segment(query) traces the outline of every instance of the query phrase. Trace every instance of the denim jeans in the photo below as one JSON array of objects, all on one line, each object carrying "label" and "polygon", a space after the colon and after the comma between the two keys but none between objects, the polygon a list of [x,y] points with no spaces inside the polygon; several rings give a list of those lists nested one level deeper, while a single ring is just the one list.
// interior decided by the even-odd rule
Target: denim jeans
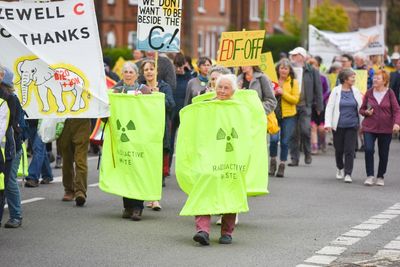
[{"label": "denim jeans", "polygon": [[383,134],[364,132],[365,159],[365,163],[367,176],[374,176],[374,151],[376,138],[378,141],[378,147],[379,161],[377,177],[380,178],[384,178],[384,174],[386,173],[388,161],[390,144],[392,139],[392,134]]},{"label": "denim jeans", "polygon": [[8,207],[10,215],[10,219],[22,219],[21,197],[19,188],[17,180],[17,174],[20,161],[22,153],[22,149],[21,148],[18,152],[17,150],[16,156],[12,161],[11,166],[11,170],[10,172],[7,186],[5,190],[5,196],[7,200]]},{"label": "denim jeans", "polygon": [[278,152],[278,142],[280,139],[280,160],[283,161],[287,161],[288,154],[289,144],[290,139],[294,131],[296,124],[296,120],[294,116],[290,117],[283,118],[280,122],[279,120],[280,129],[281,128],[279,133],[270,136],[270,157],[276,157]]},{"label": "denim jeans", "polygon": [[43,143],[39,136],[37,132],[37,127],[30,127],[30,138],[32,143],[32,147],[33,153],[31,162],[28,169],[28,175],[25,179],[39,180],[40,177],[53,179],[53,176],[48,157],[45,143]]}]

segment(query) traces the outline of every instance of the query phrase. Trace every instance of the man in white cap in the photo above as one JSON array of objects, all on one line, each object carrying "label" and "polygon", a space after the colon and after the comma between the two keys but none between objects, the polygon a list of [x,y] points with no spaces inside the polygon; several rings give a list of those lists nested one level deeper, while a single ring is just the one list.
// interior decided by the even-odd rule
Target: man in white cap
[{"label": "man in white cap", "polygon": [[391,57],[391,58],[393,65],[396,69],[395,71],[390,73],[390,79],[389,88],[391,88],[395,93],[398,102],[400,105],[400,53],[396,52],[394,52]]},{"label": "man in white cap", "polygon": [[311,130],[310,126],[312,105],[314,105],[318,114],[323,111],[322,90],[322,86],[319,72],[310,65],[306,63],[307,55],[307,51],[300,46],[289,52],[291,61],[295,67],[299,67],[303,68],[303,74],[300,98],[298,105],[297,103],[296,125],[296,129],[293,133],[289,145],[291,158],[292,162],[287,165],[292,166],[298,166],[300,157],[300,143],[305,154],[305,163],[310,165],[312,161],[311,152],[311,146],[310,142],[311,134]]}]

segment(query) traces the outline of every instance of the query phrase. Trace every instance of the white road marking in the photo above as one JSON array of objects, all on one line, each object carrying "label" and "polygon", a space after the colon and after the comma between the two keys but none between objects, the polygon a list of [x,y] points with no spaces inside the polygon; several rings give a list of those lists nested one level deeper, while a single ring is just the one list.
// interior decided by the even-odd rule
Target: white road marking
[{"label": "white road marking", "polygon": [[[349,231],[343,234],[330,243],[331,245],[344,246],[348,246],[346,247],[327,246],[316,252],[316,253],[321,255],[315,255],[305,260],[304,262],[309,263],[320,264],[325,265],[329,264],[338,258],[331,255],[337,256],[342,254],[348,247],[356,243],[361,240],[361,238],[368,236],[372,231],[378,229],[384,224],[397,217],[400,215],[400,203],[397,203],[392,206],[381,213],[377,215],[373,216],[366,221],[360,224],[355,226]],[[398,236],[395,241],[392,241],[385,246],[386,250],[382,250],[378,251],[377,255],[386,253],[390,253],[400,255],[400,236]],[[306,267],[309,265],[301,264],[296,267]]]},{"label": "white road marking", "polygon": [[309,263],[322,264],[329,264],[336,260],[338,258],[334,256],[333,256],[315,255],[305,260],[305,262]]},{"label": "white road marking", "polygon": [[387,249],[393,249],[400,250],[400,241],[391,241],[391,242],[387,244],[384,248]]},{"label": "white road marking", "polygon": [[384,214],[389,214],[396,215],[400,215],[400,210],[399,210],[387,209],[389,210],[385,210],[385,211],[381,213]]},{"label": "white road marking", "polygon": [[344,247],[327,246],[316,252],[317,254],[330,255],[340,255],[348,248]]},{"label": "white road marking", "polygon": [[340,236],[335,240],[330,243],[330,244],[335,245],[339,245],[350,246],[358,242],[362,238],[352,237]]},{"label": "white road marking", "polygon": [[341,235],[353,237],[364,237],[368,236],[371,232],[370,231],[354,230],[355,229],[351,230]]},{"label": "white road marking", "polygon": [[[25,204],[34,202],[46,199],[41,197],[37,197],[35,198],[29,199],[21,201],[21,204]],[[8,206],[6,203],[5,208],[8,208]]]},{"label": "white road marking", "polygon": [[375,256],[373,257],[376,258],[380,258],[382,257],[387,258],[400,257],[400,251],[396,250],[379,250]]},{"label": "white road marking", "polygon": [[300,264],[295,266],[298,267],[319,267],[321,266],[314,265]]},{"label": "white road marking", "polygon": [[381,225],[386,223],[390,221],[389,219],[372,219],[372,218],[368,220],[363,222],[363,224],[381,224]]},{"label": "white road marking", "polygon": [[400,215],[386,214],[379,214],[375,216],[370,217],[372,218],[370,219],[393,219],[397,217],[398,216]]},{"label": "white road marking", "polygon": [[88,187],[98,187],[99,185],[99,183],[96,183],[88,185]]},{"label": "white road marking", "polygon": [[373,230],[377,229],[383,225],[373,224],[363,224],[365,223],[352,227],[355,229],[366,230]]}]

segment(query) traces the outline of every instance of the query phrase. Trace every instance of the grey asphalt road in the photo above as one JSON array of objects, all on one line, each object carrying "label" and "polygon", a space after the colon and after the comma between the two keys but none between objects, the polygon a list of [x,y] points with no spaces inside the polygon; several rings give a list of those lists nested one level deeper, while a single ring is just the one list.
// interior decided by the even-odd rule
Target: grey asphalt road
[{"label": "grey asphalt road", "polygon": [[[0,228],[0,266],[203,266],[328,266],[328,264],[315,263],[315,256],[332,257],[318,254],[321,249],[332,246],[331,242],[340,237],[354,227],[383,212],[389,208],[396,213],[396,203],[400,203],[400,141],[394,140],[391,147],[390,161],[384,187],[367,187],[362,184],[365,178],[363,154],[357,153],[352,184],[346,184],[335,179],[335,166],[332,146],[327,154],[314,156],[312,165],[306,166],[302,161],[299,167],[288,167],[285,178],[270,178],[270,195],[249,199],[250,212],[239,216],[239,224],[235,229],[232,245],[218,245],[219,227],[213,224],[211,236],[211,246],[201,247],[192,240],[194,233],[194,219],[190,217],[180,217],[178,214],[186,198],[177,185],[174,175],[167,179],[167,186],[163,191],[162,211],[144,210],[142,222],[135,222],[121,218],[122,208],[122,198],[102,192],[95,184],[98,183],[97,159],[89,159],[89,184],[87,205],[82,208],[75,207],[72,203],[61,202],[63,188],[60,182],[33,188],[22,188],[22,200],[30,200],[34,198],[45,198],[23,205],[24,218],[22,227],[18,229],[8,229]],[[383,250],[386,245],[400,236],[400,217],[392,214],[391,218],[379,228],[371,231],[366,237],[361,237],[354,245],[339,245],[346,250],[335,257],[335,261],[331,261],[331,266],[345,266],[349,263],[374,260],[378,251]],[[400,266],[400,260],[397,264],[389,260],[386,266]],[[55,170],[55,176],[61,175],[59,170]],[[400,252],[399,248],[392,253]],[[310,263],[304,262],[312,258]]]}]

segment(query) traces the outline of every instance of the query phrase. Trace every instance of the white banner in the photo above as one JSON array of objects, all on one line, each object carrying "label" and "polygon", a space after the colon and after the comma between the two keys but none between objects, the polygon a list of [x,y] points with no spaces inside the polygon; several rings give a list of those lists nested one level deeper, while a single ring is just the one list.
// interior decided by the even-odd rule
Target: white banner
[{"label": "white banner", "polygon": [[367,55],[383,55],[385,46],[384,37],[384,29],[383,25],[373,27],[359,30],[355,32],[339,33],[328,32],[319,30],[313,26],[309,24],[309,51],[312,56],[320,56],[324,59],[324,64],[329,66],[334,56],[345,54],[354,54],[360,51]]},{"label": "white banner", "polygon": [[139,0],[138,3],[137,30],[137,49],[146,51],[151,50],[163,52],[180,52],[180,32],[182,12],[182,0]]},{"label": "white banner", "polygon": [[44,3],[0,2],[0,63],[13,71],[15,87],[21,103],[31,119],[36,118],[88,118],[105,117],[109,116],[107,89],[104,68],[96,18],[93,1],[73,0]]}]

